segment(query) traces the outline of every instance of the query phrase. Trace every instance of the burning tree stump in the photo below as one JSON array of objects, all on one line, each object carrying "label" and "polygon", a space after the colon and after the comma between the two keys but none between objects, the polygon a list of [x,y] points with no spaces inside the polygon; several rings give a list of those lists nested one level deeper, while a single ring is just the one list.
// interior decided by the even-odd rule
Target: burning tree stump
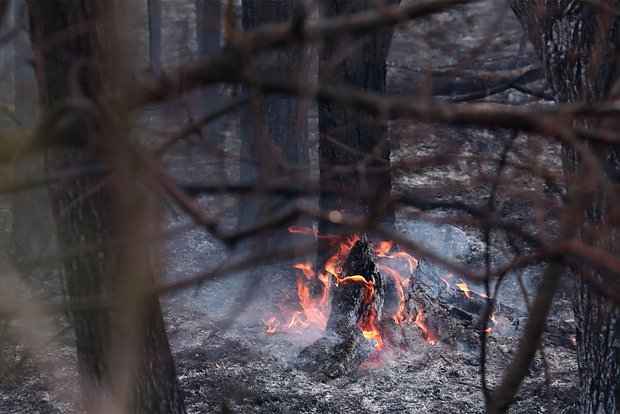
[{"label": "burning tree stump", "polygon": [[311,345],[301,351],[298,357],[298,367],[317,376],[332,379],[348,374],[367,358],[376,346],[381,346],[381,339],[375,324],[380,320],[384,294],[384,284],[383,279],[374,262],[374,255],[367,240],[362,238],[352,248],[343,266],[342,276],[336,279],[332,299],[332,309],[327,323],[325,335]]}]

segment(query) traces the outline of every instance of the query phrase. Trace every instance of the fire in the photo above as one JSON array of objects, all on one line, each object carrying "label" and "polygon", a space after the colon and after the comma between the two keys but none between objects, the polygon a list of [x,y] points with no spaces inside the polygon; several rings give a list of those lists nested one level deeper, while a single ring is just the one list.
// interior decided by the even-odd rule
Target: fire
[{"label": "fire", "polygon": [[[312,264],[307,262],[293,264],[293,268],[297,270],[297,289],[299,310],[292,311],[282,304],[280,308],[286,321],[283,323],[275,316],[264,322],[268,326],[266,332],[273,333],[279,325],[300,333],[313,326],[318,327],[321,331],[325,330],[331,306],[328,300],[330,279],[333,280],[336,288],[347,283],[361,283],[364,287],[364,302],[369,305],[360,323],[360,329],[365,338],[376,341],[376,349],[381,350],[384,346],[384,341],[376,324],[378,315],[373,303],[375,292],[375,282],[362,275],[353,275],[343,276],[343,265],[351,249],[360,238],[356,233],[344,239],[338,236],[329,234],[323,235],[319,234],[312,228],[300,226],[290,226],[288,232],[306,235],[328,240],[337,250],[326,262],[323,269],[315,271]],[[398,293],[399,303],[395,314],[390,317],[398,324],[406,322],[405,290],[409,282],[408,277],[404,277],[393,268],[382,263],[376,265],[383,275],[388,275],[393,279]],[[418,264],[418,260],[408,253],[399,248],[395,249],[393,241],[383,241],[376,244],[373,249],[377,257],[393,260],[400,260],[405,262],[409,271],[413,273]],[[430,343],[434,345],[438,338],[423,322],[423,310],[416,317],[415,324],[419,326],[422,332],[422,336]],[[413,321],[412,317],[407,320]]]},{"label": "fire", "polygon": [[460,279],[459,283],[456,284],[456,285],[464,294],[468,299],[472,299],[472,295],[470,290],[467,285],[463,280],[464,279]]},{"label": "fire", "polygon": [[377,343],[375,347],[377,350],[381,350],[383,348],[384,342],[382,338],[378,329],[375,324],[376,316],[377,315],[374,306],[369,307],[369,313],[363,322],[361,327],[362,331],[362,335],[367,339],[371,340],[375,340]]},{"label": "fire", "polygon": [[276,332],[276,328],[279,326],[280,322],[276,317],[271,317],[271,318],[263,322],[268,326],[265,330],[266,333],[274,333]]},{"label": "fire", "polygon": [[414,322],[420,329],[422,333],[422,336],[429,344],[434,345],[437,343],[437,336],[434,331],[427,326],[424,321],[424,311],[420,306]]}]

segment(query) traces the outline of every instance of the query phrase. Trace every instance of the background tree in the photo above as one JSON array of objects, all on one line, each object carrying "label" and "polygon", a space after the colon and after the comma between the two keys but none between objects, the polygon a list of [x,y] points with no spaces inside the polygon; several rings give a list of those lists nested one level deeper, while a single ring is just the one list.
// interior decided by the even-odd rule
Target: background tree
[{"label": "background tree", "polygon": [[[270,195],[261,194],[259,189],[262,184],[275,183],[282,180],[303,183],[309,179],[309,148],[308,150],[306,107],[303,101],[290,96],[277,95],[263,96],[260,89],[253,88],[251,84],[247,91],[251,98],[250,102],[242,107],[240,113],[241,166],[240,171],[240,181],[256,186],[257,190],[242,198],[238,222],[238,228],[243,231],[262,226],[271,219],[288,215],[296,202],[295,197],[274,197]],[[273,79],[285,79],[296,73],[300,74],[300,80],[306,79],[306,73],[303,69],[304,48],[285,48],[270,52],[253,61],[247,63],[246,69],[252,73]],[[290,20],[300,3],[293,0],[262,1],[258,0],[244,0],[242,4],[242,24],[244,32],[250,31],[269,23],[282,22]],[[247,252],[261,252],[265,253],[290,244],[290,237],[286,231],[286,227],[294,222],[292,218],[270,228],[266,228],[241,246],[240,250]]]},{"label": "background tree", "polygon": [[[389,197],[392,186],[390,164],[390,143],[388,137],[387,120],[379,114],[373,114],[322,100],[319,104],[319,118],[320,208],[326,212],[341,211],[365,215],[370,214],[371,222],[394,228],[394,212],[385,210],[385,202]],[[344,36],[327,40],[321,52],[319,64],[319,82],[350,86],[384,94],[386,89],[386,60],[394,29],[389,28],[366,35]],[[322,3],[321,15],[327,18],[376,9],[391,4],[397,5],[398,1],[381,2],[367,1],[330,0]],[[324,234],[339,233],[330,222],[320,222],[319,232]],[[361,195],[363,200],[357,199]]]},{"label": "background tree", "polygon": [[[69,125],[65,130],[61,125],[52,123],[52,133],[65,143],[64,147],[47,153],[46,168],[50,173],[106,163],[122,166],[127,175],[121,177],[118,183],[97,173],[63,181],[49,186],[61,253],[67,299],[71,302],[97,297],[105,301],[120,301],[119,308],[74,309],[70,315],[75,335],[81,386],[87,409],[95,412],[126,411],[146,413],[181,413],[185,411],[157,297],[137,293],[154,283],[147,253],[140,240],[129,238],[142,236],[147,222],[136,217],[146,217],[148,209],[140,199],[142,191],[136,184],[130,170],[128,148],[123,143],[123,119],[114,117],[105,102],[114,81],[108,47],[115,44],[112,4],[86,1],[27,1],[41,104],[46,114],[54,113]],[[88,29],[72,35],[73,28],[82,25]],[[99,24],[106,26],[107,38],[98,29]]]},{"label": "background tree", "polygon": [[148,18],[149,46],[149,54],[150,70],[154,73],[160,74],[163,70],[162,65],[162,13],[161,0],[147,0]]},{"label": "background tree", "polygon": [[[535,48],[542,63],[545,74],[557,102],[595,102],[607,99],[616,99],[620,96],[614,88],[620,80],[617,45],[620,40],[620,20],[617,16],[620,3],[614,0],[591,3],[584,1],[541,1],[534,4],[528,1],[510,0],[511,4]],[[617,412],[620,407],[620,308],[589,283],[594,278],[606,283],[613,283],[612,276],[587,268],[580,268],[574,305],[577,329],[577,356],[580,369],[581,407],[583,413]],[[615,224],[615,210],[617,206],[606,190],[607,184],[595,177],[597,191],[592,193],[592,204],[585,213],[592,226],[602,228]],[[585,142],[596,157],[605,179],[614,182],[620,171],[619,145]],[[564,145],[564,168],[569,179],[568,185],[576,185],[574,176],[592,174],[573,146]],[[616,232],[610,234],[600,231],[595,234],[583,232],[581,237],[588,242],[617,255],[619,247]],[[589,127],[600,126],[600,122],[594,118],[585,122]]]}]

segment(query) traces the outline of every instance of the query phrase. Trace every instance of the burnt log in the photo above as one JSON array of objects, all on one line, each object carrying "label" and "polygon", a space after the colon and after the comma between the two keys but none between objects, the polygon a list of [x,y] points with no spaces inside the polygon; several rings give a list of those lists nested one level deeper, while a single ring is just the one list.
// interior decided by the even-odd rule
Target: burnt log
[{"label": "burnt log", "polygon": [[[448,345],[466,345],[475,349],[479,344],[479,337],[484,328],[484,320],[488,307],[492,308],[493,319],[488,322],[487,329],[500,335],[519,336],[528,316],[525,311],[485,297],[467,289],[461,290],[455,280],[440,277],[435,266],[424,259],[420,259],[405,292],[405,319],[419,321],[418,327],[423,323],[429,331],[435,334],[436,340]],[[553,345],[573,349],[575,345],[570,336],[574,333],[574,324],[564,321],[549,320],[546,329],[546,341]],[[408,337],[401,332],[395,336],[392,328],[387,321],[383,323],[382,332],[388,341],[394,345],[407,346]]]},{"label": "burnt log", "polygon": [[309,346],[303,349],[298,356],[297,367],[321,379],[334,379],[352,372],[362,362],[368,357],[377,344],[377,339],[365,337],[362,329],[367,330],[381,319],[384,292],[383,279],[374,262],[374,254],[367,240],[363,238],[352,247],[343,266],[342,276],[335,279],[332,300],[332,309],[327,323],[325,335]]}]

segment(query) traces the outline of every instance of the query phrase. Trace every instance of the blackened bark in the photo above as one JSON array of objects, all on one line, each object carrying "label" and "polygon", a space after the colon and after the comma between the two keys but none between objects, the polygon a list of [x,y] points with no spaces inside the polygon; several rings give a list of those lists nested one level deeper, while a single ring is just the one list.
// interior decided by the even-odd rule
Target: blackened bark
[{"label": "blackened bark", "polygon": [[149,46],[149,56],[150,70],[154,73],[159,75],[162,71],[162,13],[161,0],[147,0],[148,16]]},{"label": "blackened bark", "polygon": [[[319,102],[319,155],[321,188],[333,190],[338,188],[351,189],[373,196],[372,201],[367,203],[336,195],[338,191],[323,191],[320,195],[320,207],[327,211],[344,211],[348,213],[367,214],[376,222],[392,227],[394,223],[394,212],[382,211],[383,202],[391,190],[390,153],[387,121],[379,116],[327,102]],[[365,36],[341,37],[325,42],[319,61],[319,81],[355,87],[386,93],[386,60],[394,29],[387,29]],[[330,17],[374,9],[381,4],[398,3],[394,0],[382,2],[370,0],[330,0],[321,2],[323,17]],[[326,234],[338,232],[333,226],[327,223],[320,223],[319,232]]]},{"label": "blackened bark", "polygon": [[[620,21],[617,16],[620,4],[617,0],[607,0],[595,3],[578,0],[546,0],[533,3],[527,0],[511,0],[511,4],[539,55],[545,75],[558,102],[595,102],[613,95],[612,86],[618,81],[617,52],[620,30]],[[590,286],[586,280],[596,277],[606,283],[613,283],[605,274],[592,273],[590,269],[581,269],[574,303],[577,337],[577,353],[581,391],[581,413],[616,413],[620,408],[620,309]],[[610,194],[590,193],[592,202],[585,215],[590,225],[611,226],[616,225],[609,221],[615,207]],[[596,156],[608,179],[613,180],[620,170],[620,164],[617,147],[597,145],[586,143]],[[569,186],[577,180],[584,164],[578,158],[574,149],[565,145],[563,149],[564,157],[564,168],[569,179]],[[587,240],[600,248],[618,252],[618,235],[612,235],[609,239]]]},{"label": "blackened bark", "polygon": [[[300,113],[303,103],[298,98],[278,95],[260,96],[260,91],[249,90],[254,95],[252,101],[241,110],[240,125],[241,147],[241,182],[258,184],[262,181],[282,179],[293,182],[302,182],[308,178],[309,155],[308,150],[306,113]],[[269,197],[256,194],[243,198],[237,226],[241,229],[259,225],[269,218],[283,214],[294,206],[296,198]],[[248,31],[267,23],[285,21],[291,18],[294,8],[299,3],[294,0],[263,1],[259,0],[244,0],[242,5],[243,9],[243,30]],[[302,66],[302,51],[290,48],[266,54],[252,63],[251,69],[264,76],[271,78],[286,78],[304,76],[306,71]],[[272,230],[263,232],[250,242],[250,247],[254,253],[288,245],[292,240],[287,234],[285,228],[293,222]]]},{"label": "blackened bark", "polygon": [[342,277],[358,275],[363,276],[365,280],[373,284],[373,294],[371,298],[367,296],[369,291],[362,282],[346,281],[332,288],[332,307],[324,336],[300,352],[297,363],[299,368],[320,378],[333,379],[352,372],[362,362],[369,356],[376,343],[364,337],[360,327],[371,315],[378,324],[381,319],[383,303],[385,292],[382,274],[377,269],[374,262],[375,257],[367,240],[362,239],[353,246],[343,266]]},{"label": "blackened bark", "polygon": [[[137,340],[136,360],[124,361],[133,367],[132,381],[128,383],[130,398],[126,411],[140,413],[184,413],[185,409],[162,317],[158,297],[148,297],[142,301],[135,334],[131,339],[113,337],[112,332],[118,333],[117,327],[124,324],[125,315],[121,312],[98,308],[72,311],[70,315],[75,332],[80,381],[86,406],[93,409],[106,395],[115,394],[115,373],[111,371],[113,356],[109,354],[112,345],[124,340]],[[62,258],[64,284],[68,299],[103,296],[114,298],[122,294],[116,290],[123,281],[119,280],[122,252],[115,240],[124,235],[119,216],[114,214],[111,185],[102,183],[103,177],[91,175],[51,185],[50,190]],[[40,99],[44,111],[60,105],[75,94],[81,94],[84,98],[96,100],[107,80],[105,54],[96,30],[71,31],[76,27],[96,27],[96,22],[110,11],[111,3],[80,1],[46,1],[28,1],[28,7]],[[78,119],[77,126],[69,132],[77,145],[47,153],[46,165],[49,172],[109,161],[105,156],[106,140],[117,139],[104,133],[108,128],[99,117],[67,111],[67,119]],[[141,263],[147,280],[140,280],[141,286],[152,284],[152,274],[148,263]],[[144,251],[142,257],[149,257]]]}]

